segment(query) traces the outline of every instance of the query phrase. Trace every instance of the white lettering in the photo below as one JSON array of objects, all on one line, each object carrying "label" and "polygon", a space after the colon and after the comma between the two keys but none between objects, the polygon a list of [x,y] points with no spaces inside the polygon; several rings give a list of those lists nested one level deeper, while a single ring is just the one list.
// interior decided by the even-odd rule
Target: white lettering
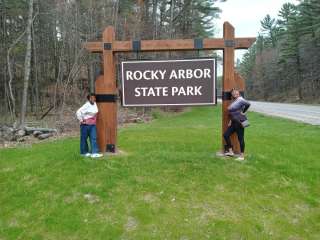
[{"label": "white lettering", "polygon": [[149,88],[148,94],[147,95],[148,97],[152,95],[153,96],[155,96],[155,92],[154,92],[153,88]]},{"label": "white lettering", "polygon": [[[194,72],[194,77],[198,79],[202,77],[203,75],[203,71],[200,69],[195,69]],[[198,76],[197,74],[198,71]]]},{"label": "white lettering", "polygon": [[[153,77],[151,77],[152,76],[152,72],[148,70],[147,70],[143,72],[143,77],[145,80],[149,80]],[[150,77],[148,77],[147,76],[148,72],[150,74]]]},{"label": "white lettering", "polygon": [[193,74],[192,75],[192,70],[191,69],[187,69],[186,72],[186,78],[188,79],[192,78]]},{"label": "white lettering", "polygon": [[158,71],[152,71],[151,73],[151,77],[154,81],[154,79],[158,79],[157,75]]},{"label": "white lettering", "polygon": [[186,93],[183,87],[182,87],[179,89],[178,96],[183,95],[184,95],[185,97]]},{"label": "white lettering", "polygon": [[135,97],[139,97],[141,95],[139,89],[140,88],[135,88]]},{"label": "white lettering", "polygon": [[174,96],[175,96],[175,95],[178,91],[179,90],[178,87],[172,87],[171,91],[172,89],[171,93],[173,93],[170,95]]},{"label": "white lettering", "polygon": [[141,80],[143,76],[142,72],[140,71],[135,71],[133,74],[134,79],[137,80]]},{"label": "white lettering", "polygon": [[141,95],[146,96],[146,92],[148,88],[147,87],[143,87],[141,88],[143,92],[143,94]]},{"label": "white lettering", "polygon": [[177,75],[175,71],[176,70],[172,70],[171,74],[170,75],[169,79],[173,79],[171,78],[177,79]]},{"label": "white lettering", "polygon": [[167,70],[160,71],[162,70],[159,70],[160,76],[161,74],[161,79],[164,79],[166,71]]},{"label": "white lettering", "polygon": [[138,87],[134,89],[135,94],[133,95],[136,97],[146,97],[163,96],[168,96],[168,87]]},{"label": "white lettering", "polygon": [[200,91],[202,87],[203,86],[195,86],[195,95],[202,95],[202,93]]},{"label": "white lettering", "polygon": [[132,72],[130,71],[126,71],[126,79],[129,80],[133,80],[132,76]]},{"label": "white lettering", "polygon": [[[184,69],[172,70],[170,74],[169,79],[190,79],[194,78],[198,79],[205,78],[211,78],[211,70],[208,68],[204,69]],[[166,76],[166,70],[146,70],[144,71],[126,71],[126,79],[129,80],[160,80],[158,79],[164,80]]]},{"label": "white lettering", "polygon": [[201,97],[202,93],[201,92],[202,86],[187,86],[185,87],[172,87],[171,90],[171,95],[174,96],[196,96],[200,95]]},{"label": "white lettering", "polygon": [[184,75],[185,71],[186,70],[180,69],[178,71],[179,79],[184,79],[185,77],[185,73]]},{"label": "white lettering", "polygon": [[163,94],[161,95],[165,96],[168,96],[168,87],[163,87]]},{"label": "white lettering", "polygon": [[191,86],[187,86],[187,93],[188,97],[189,95],[193,96],[194,95],[193,92],[193,87]]},{"label": "white lettering", "polygon": [[211,78],[210,69],[204,69],[204,78]]}]

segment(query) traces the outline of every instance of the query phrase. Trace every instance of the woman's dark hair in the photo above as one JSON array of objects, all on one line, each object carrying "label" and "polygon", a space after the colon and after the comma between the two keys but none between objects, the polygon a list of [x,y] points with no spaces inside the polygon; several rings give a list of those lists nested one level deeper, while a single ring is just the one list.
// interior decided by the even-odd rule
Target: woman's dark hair
[{"label": "woman's dark hair", "polygon": [[87,100],[91,100],[90,99],[91,96],[95,96],[95,93],[91,93],[87,95]]},{"label": "woman's dark hair", "polygon": [[230,92],[236,91],[240,92],[241,91],[237,88],[232,88]]},{"label": "woman's dark hair", "polygon": [[232,100],[234,100],[235,99],[232,94],[234,91],[235,91],[239,92],[240,95],[240,93],[239,89],[237,88],[232,88],[231,91],[230,90]]}]

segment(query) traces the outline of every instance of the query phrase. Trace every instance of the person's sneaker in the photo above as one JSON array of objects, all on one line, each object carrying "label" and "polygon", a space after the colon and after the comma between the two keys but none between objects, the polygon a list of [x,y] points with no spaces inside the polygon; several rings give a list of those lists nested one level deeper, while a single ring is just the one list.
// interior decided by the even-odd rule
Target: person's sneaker
[{"label": "person's sneaker", "polygon": [[94,158],[99,158],[103,156],[103,154],[99,153],[94,153],[96,154],[91,154],[91,157]]},{"label": "person's sneaker", "polygon": [[235,154],[231,151],[227,151],[229,152],[225,152],[224,155],[226,156],[233,157],[234,155]]},{"label": "person's sneaker", "polygon": [[86,157],[91,157],[91,154],[89,153],[85,153],[87,154],[81,154],[81,156]]},{"label": "person's sneaker", "polygon": [[235,159],[237,161],[244,161],[245,160],[244,156],[240,156]]}]

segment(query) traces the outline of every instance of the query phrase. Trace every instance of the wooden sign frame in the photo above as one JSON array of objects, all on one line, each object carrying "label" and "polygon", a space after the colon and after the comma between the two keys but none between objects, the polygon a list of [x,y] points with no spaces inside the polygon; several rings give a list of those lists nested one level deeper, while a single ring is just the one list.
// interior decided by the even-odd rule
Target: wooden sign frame
[{"label": "wooden sign frame", "polygon": [[[116,84],[116,74],[115,59],[114,55],[117,53],[134,52],[176,51],[199,50],[223,50],[223,72],[222,95],[222,132],[226,131],[229,120],[227,108],[231,102],[231,96],[230,92],[233,88],[237,88],[244,93],[245,84],[243,78],[234,70],[234,53],[236,49],[248,49],[256,40],[256,38],[235,38],[235,32],[234,27],[228,22],[223,23],[223,38],[186,39],[162,40],[121,41],[115,40],[115,32],[112,26],[107,27],[104,31],[102,41],[98,42],[89,42],[84,44],[85,49],[93,53],[103,53],[103,70],[104,74],[99,76],[96,80],[95,87],[99,112],[97,119],[97,130],[98,142],[101,152],[115,152],[117,149],[117,107],[118,92]],[[235,152],[239,152],[239,144],[234,133],[231,140],[235,148]],[[223,146],[225,141],[221,136]]]}]

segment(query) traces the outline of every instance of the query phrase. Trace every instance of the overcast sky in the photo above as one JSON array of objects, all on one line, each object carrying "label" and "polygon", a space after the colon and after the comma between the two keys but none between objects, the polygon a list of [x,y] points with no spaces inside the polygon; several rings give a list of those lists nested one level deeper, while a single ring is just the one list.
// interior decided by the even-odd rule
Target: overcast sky
[{"label": "overcast sky", "polygon": [[[218,30],[215,35],[217,37],[222,37],[223,32],[222,30],[223,22],[227,21],[231,23],[235,28],[235,33],[236,37],[256,37],[260,29],[260,22],[268,13],[273,17],[277,17],[279,11],[284,3],[289,2],[297,4],[297,0],[227,0],[227,2],[218,2],[217,5],[222,11],[220,18],[217,23]],[[237,55],[238,58],[242,57],[243,51],[240,51]]]},{"label": "overcast sky", "polygon": [[279,11],[284,3],[289,2],[296,4],[298,2],[295,0],[228,0],[225,2],[217,2],[218,7],[222,9],[221,18],[218,22],[218,27],[220,28],[219,35],[222,35],[222,25],[224,21],[229,21],[235,28],[235,32],[237,37],[248,37],[257,36],[257,34],[260,30],[260,22],[268,13],[273,17],[277,17]]}]

